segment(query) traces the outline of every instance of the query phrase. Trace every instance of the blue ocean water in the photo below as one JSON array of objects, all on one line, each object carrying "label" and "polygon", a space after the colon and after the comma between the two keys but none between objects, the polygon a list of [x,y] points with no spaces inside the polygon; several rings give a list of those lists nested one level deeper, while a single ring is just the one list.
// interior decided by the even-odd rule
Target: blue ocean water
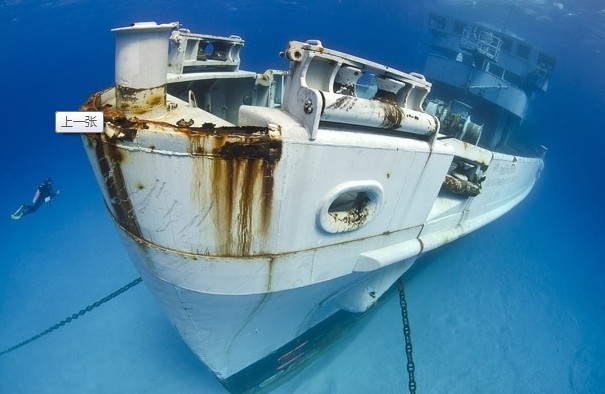
[{"label": "blue ocean water", "polygon": [[[78,136],[54,134],[54,111],[75,110],[93,92],[113,84],[114,36],[108,30],[136,21],[181,22],[192,31],[223,35],[236,34],[247,40],[242,55],[243,68],[257,71],[288,66],[278,55],[290,39],[321,39],[324,45],[408,71],[421,71],[429,37],[425,24],[430,10],[505,27],[553,55],[558,61],[548,94],[537,97],[525,121],[534,126],[537,139],[549,148],[544,173],[530,196],[502,219],[422,259],[405,277],[419,393],[600,393],[605,391],[605,269],[600,247],[605,243],[602,162],[605,140],[601,118],[605,110],[605,5],[601,0],[551,1],[538,0],[338,1],[238,1],[170,2],[129,0],[100,2],[67,0],[62,2],[10,1],[0,2],[0,76],[4,93],[0,183],[2,187],[0,231],[3,246],[0,259],[0,351],[28,338],[98,300],[137,277],[105,209]],[[137,286],[66,326],[24,347],[0,357],[0,393],[112,393],[135,392],[162,393],[225,393],[224,389],[184,345],[143,286]],[[408,391],[399,302],[392,296],[320,359],[277,389],[276,393],[404,393]],[[49,175],[62,194],[51,204],[18,222],[8,217],[22,202],[30,200],[38,182]]]}]

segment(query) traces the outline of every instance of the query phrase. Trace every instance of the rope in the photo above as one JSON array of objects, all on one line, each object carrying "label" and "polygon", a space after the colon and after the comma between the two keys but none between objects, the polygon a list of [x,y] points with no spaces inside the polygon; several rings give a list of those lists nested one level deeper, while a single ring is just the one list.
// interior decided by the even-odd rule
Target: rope
[{"label": "rope", "polygon": [[410,394],[416,394],[416,383],[414,374],[415,370],[415,366],[413,361],[411,337],[410,324],[408,318],[407,303],[405,297],[403,281],[401,277],[397,281],[400,299],[403,327],[403,331],[405,342],[405,348],[407,360],[408,382],[408,386]]},{"label": "rope", "polygon": [[143,280],[139,277],[128,284],[106,296],[74,314],[34,336],[1,352],[0,351],[0,356],[4,355],[24,346],[50,333],[79,318],[80,317],[121,294],[140,283]]}]

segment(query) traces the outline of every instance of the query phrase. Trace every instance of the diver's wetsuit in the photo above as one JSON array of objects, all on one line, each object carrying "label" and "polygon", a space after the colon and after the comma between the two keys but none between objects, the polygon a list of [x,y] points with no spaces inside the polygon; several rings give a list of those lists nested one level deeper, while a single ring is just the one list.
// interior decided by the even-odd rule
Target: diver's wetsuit
[{"label": "diver's wetsuit", "polygon": [[52,187],[52,182],[49,178],[40,184],[37,189],[32,202],[33,205],[23,204],[11,217],[14,219],[19,219],[25,215],[35,212],[44,202],[49,201],[59,193],[55,193]]}]

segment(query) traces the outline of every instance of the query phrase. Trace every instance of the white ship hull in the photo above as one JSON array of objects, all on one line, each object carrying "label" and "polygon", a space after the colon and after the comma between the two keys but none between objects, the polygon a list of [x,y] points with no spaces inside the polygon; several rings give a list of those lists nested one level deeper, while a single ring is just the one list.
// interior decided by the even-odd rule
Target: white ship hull
[{"label": "white ship hull", "polygon": [[[296,289],[248,295],[234,295],[214,294],[191,290],[163,280],[150,271],[141,257],[140,247],[128,239],[130,253],[144,281],[179,334],[200,360],[206,364],[228,388],[236,392],[267,384],[327,346],[347,329],[351,319],[355,319],[357,314],[342,309],[342,303],[357,299],[360,304],[377,301],[380,293],[373,297],[367,296],[370,291],[384,292],[413,262],[414,258],[368,274],[354,274]],[[162,261],[158,256],[150,256],[155,261]],[[193,269],[191,275],[201,274]]]},{"label": "white ship hull", "polygon": [[[498,218],[519,203],[531,190],[543,166],[542,159],[503,154],[439,133],[439,119],[420,108],[431,86],[422,76],[406,74],[313,44],[292,43],[287,56],[293,61],[282,98],[275,86],[285,82],[284,74],[257,74],[240,71],[168,74],[168,90],[178,91],[180,98],[165,94],[166,86],[146,81],[147,86],[127,86],[128,77],[116,77],[119,85],[93,96],[82,108],[105,112],[105,132],[83,136],[85,147],[106,203],[139,273],[177,331],[196,355],[234,392],[265,386],[333,341],[347,320],[368,310],[413,263],[419,255],[452,241]],[[339,89],[363,68],[385,79],[372,100]],[[186,39],[203,42],[217,37],[186,34],[172,40],[181,43]],[[238,37],[215,42],[227,46],[235,53]],[[155,34],[161,27],[131,27],[126,32],[149,29]],[[407,93],[387,97],[392,86]],[[264,101],[264,105],[241,105],[242,101]]]},{"label": "white ship hull", "polygon": [[[212,208],[217,198],[225,198],[228,194],[201,196],[200,190],[212,190],[214,185],[198,171],[203,167],[211,175],[225,163],[202,156],[195,159],[150,151],[135,144],[122,147],[112,145],[127,160],[113,164],[120,168],[140,231],[136,234],[120,225],[120,213],[113,213],[130,254],[145,282],[179,333],[198,357],[224,381],[262,361],[338,311],[358,313],[365,311],[409,268],[417,255],[447,243],[488,223],[508,211],[529,193],[542,166],[541,160],[496,154],[491,161],[480,196],[467,200],[452,196],[438,197],[442,182],[454,157],[453,145],[464,146],[457,141],[437,141],[431,152],[428,143],[368,134],[355,138],[342,131],[337,133],[341,140],[316,141],[311,149],[299,140],[288,141],[289,129],[282,127],[283,153],[296,168],[276,165],[273,176],[274,198],[270,203],[270,224],[265,237],[258,229],[244,229],[245,234],[226,235],[208,228],[222,227],[213,220]],[[335,235],[318,229],[317,217],[322,200],[329,191],[352,181],[382,185],[384,206],[364,228],[365,236]],[[281,372],[294,361],[280,353],[268,374]],[[237,190],[230,208],[237,217],[246,210],[243,198]],[[98,162],[98,146],[107,143],[89,136],[91,162]],[[246,256],[216,256],[244,249]],[[348,150],[356,152],[356,157],[369,157],[367,161],[348,158]],[[96,172],[101,184],[107,177],[98,166]],[[167,246],[174,240],[179,240],[179,250]],[[294,125],[294,136],[303,133]],[[297,183],[290,175],[305,181]],[[292,350],[286,346],[284,354]]]}]

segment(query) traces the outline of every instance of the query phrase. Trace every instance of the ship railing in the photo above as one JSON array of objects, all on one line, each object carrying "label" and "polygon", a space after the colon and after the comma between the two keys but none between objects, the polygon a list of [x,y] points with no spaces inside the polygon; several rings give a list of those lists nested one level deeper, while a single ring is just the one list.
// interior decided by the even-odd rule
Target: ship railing
[{"label": "ship railing", "polygon": [[240,60],[239,54],[244,44],[244,40],[238,36],[232,35],[228,37],[200,34],[192,33],[187,29],[180,29],[173,32],[170,38],[170,42],[168,60],[168,73],[181,74],[191,72],[212,71],[216,72],[223,71],[235,71],[239,70]]},{"label": "ship railing", "polygon": [[172,32],[169,41],[167,71],[168,93],[187,101],[190,106],[200,108],[234,124],[238,122],[238,109],[242,104],[275,108],[282,107],[285,73],[281,70],[268,70],[263,73],[240,70],[240,53],[245,41],[238,36],[232,35],[228,37],[193,33],[186,29],[181,29]]},{"label": "ship railing", "polygon": [[528,76],[528,80],[538,89],[543,92],[546,92],[548,85],[549,75],[550,77],[549,71],[544,64],[540,64],[534,71],[530,72]]},{"label": "ship railing", "polygon": [[419,136],[429,138],[435,135],[439,127],[437,119],[422,109],[423,102],[430,90],[431,84],[419,73],[407,73],[364,59],[326,48],[317,39],[305,42],[291,41],[283,55],[291,62],[284,97],[284,109],[301,122],[307,130],[312,141],[316,138],[320,122],[344,125],[351,125],[410,133]]},{"label": "ship railing", "polygon": [[502,40],[490,31],[480,29],[476,26],[472,29],[465,29],[461,38],[460,44],[461,48],[471,51],[475,51],[480,54],[494,61],[497,61],[502,45]]}]

